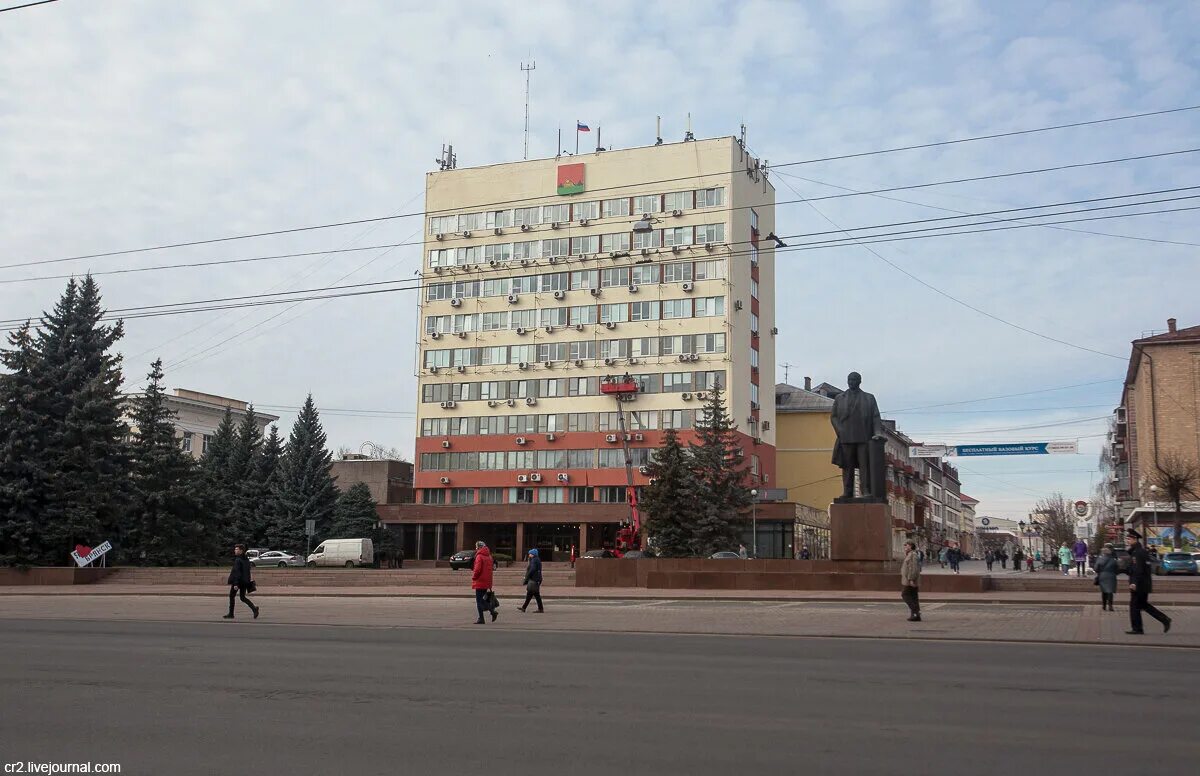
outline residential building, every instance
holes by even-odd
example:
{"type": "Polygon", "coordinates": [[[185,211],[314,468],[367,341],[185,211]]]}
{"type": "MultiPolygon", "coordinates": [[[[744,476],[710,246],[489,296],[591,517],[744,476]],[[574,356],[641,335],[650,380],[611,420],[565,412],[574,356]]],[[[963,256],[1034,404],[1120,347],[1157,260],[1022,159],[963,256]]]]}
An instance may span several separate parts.
{"type": "MultiPolygon", "coordinates": [[[[227,410],[232,414],[235,425],[240,424],[250,406],[246,401],[178,388],[165,396],[167,408],[175,414],[176,435],[184,452],[199,460],[207,451],[210,441],[220,424],[227,410]]],[[[278,420],[279,416],[254,410],[261,431],[278,420]]],[[[133,393],[125,395],[125,417],[131,421],[129,401],[143,394],[133,393]]]]}
{"type": "MultiPolygon", "coordinates": [[[[1110,436],[1110,451],[1121,517],[1149,536],[1158,537],[1166,525],[1173,523],[1174,504],[1169,504],[1163,494],[1152,491],[1156,472],[1172,459],[1191,466],[1200,465],[1200,354],[1200,325],[1178,329],[1176,318],[1169,318],[1166,332],[1148,332],[1133,342],[1120,405],[1115,411],[1114,429],[1110,436]]],[[[1200,500],[1189,499],[1184,508],[1190,517],[1200,513],[1200,500]]],[[[1200,524],[1193,519],[1186,520],[1185,529],[1194,536],[1200,532],[1200,524]]]]}
{"type": "Polygon", "coordinates": [[[412,503],[414,499],[413,488],[413,464],[407,461],[391,459],[371,458],[357,454],[347,454],[340,460],[335,460],[332,465],[331,473],[339,490],[345,491],[356,483],[366,483],[377,505],[412,503]]]}
{"type": "Polygon", "coordinates": [[[783,382],[775,385],[777,487],[787,490],[787,500],[827,513],[832,500],[842,493],[841,470],[832,463],[832,451],[837,437],[830,421],[834,398],[813,390],[810,378],[805,377],[803,389],[783,382]]]}
{"type": "Polygon", "coordinates": [[[926,498],[929,500],[926,539],[933,549],[956,543],[961,544],[963,537],[963,526],[961,518],[961,485],[958,470],[949,463],[937,458],[920,458],[925,468],[926,498]]]}
{"type": "Polygon", "coordinates": [[[415,486],[418,504],[411,509],[385,510],[385,519],[431,535],[422,552],[440,558],[479,539],[517,557],[532,546],[550,553],[613,545],[619,525],[630,515],[623,444],[629,442],[635,491],[648,481],[643,469],[668,427],[691,441],[709,391],[721,387],[756,487],[771,487],[775,472],[775,403],[758,388],[774,386],[774,240],[774,191],[759,163],[732,137],[434,172],[427,178],[425,250],[421,292],[415,486]],[[640,387],[632,401],[618,401],[600,390],[605,377],[626,374],[640,387]]]}
{"type": "Polygon", "coordinates": [[[967,494],[960,494],[961,512],[961,527],[960,538],[962,551],[968,555],[975,556],[977,523],[976,520],[976,508],[980,502],[967,494]]]}

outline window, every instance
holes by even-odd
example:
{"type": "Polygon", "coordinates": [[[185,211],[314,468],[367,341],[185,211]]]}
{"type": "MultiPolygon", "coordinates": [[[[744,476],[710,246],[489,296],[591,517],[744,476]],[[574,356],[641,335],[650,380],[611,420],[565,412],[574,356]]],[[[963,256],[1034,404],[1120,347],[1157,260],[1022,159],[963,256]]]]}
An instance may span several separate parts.
{"type": "MultiPolygon", "coordinates": [[[[547,362],[566,361],[569,353],[568,347],[568,343],[547,343],[538,345],[538,362],[547,362]]],[[[548,394],[541,394],[540,395],[545,396],[548,394]]]]}
{"type": "Polygon", "coordinates": [[[481,361],[483,365],[503,365],[508,363],[508,350],[507,346],[498,346],[496,347],[488,347],[482,348],[481,361]]]}
{"type": "Polygon", "coordinates": [[[478,503],[483,504],[499,504],[503,503],[504,493],[504,488],[480,488],[478,495],[478,503]]]}
{"type": "Polygon", "coordinates": [[[607,234],[601,236],[601,251],[606,252],[613,252],[628,251],[630,248],[630,234],[626,232],[624,233],[607,234]]]}
{"type": "Polygon", "coordinates": [[[591,201],[589,202],[578,202],[573,204],[573,217],[575,220],[599,218],[600,213],[600,205],[599,201],[591,201]]]}
{"type": "Polygon", "coordinates": [[[478,330],[478,316],[475,314],[457,314],[453,316],[453,326],[454,332],[473,332],[478,330]]]}
{"type": "Polygon", "coordinates": [[[645,337],[641,338],[635,338],[630,340],[630,355],[634,357],[652,357],[658,355],[658,346],[659,342],[657,337],[645,337]]]}
{"type": "MultiPolygon", "coordinates": [[[[760,460],[758,455],[752,454],[751,457],[751,463],[750,470],[752,475],[757,477],[760,473],[760,460]]],[[[757,436],[756,432],[753,436],[757,436]]]]}
{"type": "Polygon", "coordinates": [[[576,360],[594,360],[596,355],[596,342],[593,340],[583,340],[569,343],[569,359],[573,361],[576,360]]]}
{"type": "MultiPolygon", "coordinates": [[[[573,397],[578,396],[583,396],[596,395],[597,391],[598,381],[596,377],[568,378],[568,395],[573,397]]],[[[570,428],[567,430],[581,430],[576,428],[570,428]]]]}
{"type": "Polygon", "coordinates": [[[751,348],[751,359],[750,359],[752,368],[755,368],[759,367],[759,351],[755,348],[751,348]]]}
{"type": "Polygon", "coordinates": [[[665,336],[660,338],[660,351],[662,355],[673,355],[692,352],[691,349],[692,336],[665,336]]]}
{"type": "Polygon", "coordinates": [[[534,329],[537,325],[537,309],[529,308],[531,309],[522,309],[512,310],[510,314],[510,329],[534,329]]]}
{"type": "Polygon", "coordinates": [[[425,350],[425,368],[448,368],[451,364],[451,351],[447,350],[425,350]]]}
{"type": "Polygon", "coordinates": [[[435,504],[440,505],[446,503],[446,491],[443,489],[436,489],[426,488],[422,490],[422,504],[435,504]]]}
{"type": "Polygon", "coordinates": [[[632,284],[655,284],[659,282],[661,270],[661,266],[656,264],[645,264],[632,267],[630,276],[632,284]]]}
{"type": "Polygon", "coordinates": [[[609,486],[597,488],[600,503],[626,503],[626,488],[623,486],[609,486]]]}
{"type": "Polygon", "coordinates": [[[600,344],[600,352],[599,357],[604,359],[611,358],[624,358],[628,357],[629,351],[629,340],[624,339],[618,340],[603,340],[600,344]]]}
{"type": "Polygon", "coordinates": [[[484,228],[486,222],[485,213],[481,212],[475,213],[464,213],[458,215],[457,231],[461,232],[471,230],[475,230],[484,228]]]}
{"type": "Polygon", "coordinates": [[[662,413],[662,425],[663,429],[673,428],[674,429],[687,429],[692,427],[692,410],[664,410],[662,413]]]}
{"type": "Polygon", "coordinates": [[[514,294],[529,293],[537,292],[539,285],[539,275],[529,275],[527,276],[519,276],[511,278],[511,292],[514,294]]]}
{"type": "Polygon", "coordinates": [[[429,234],[444,234],[456,231],[458,220],[457,215],[447,215],[445,216],[433,216],[429,218],[429,234]]]}
{"type": "Polygon", "coordinates": [[[695,244],[724,243],[724,223],[713,224],[697,226],[695,230],[695,244]]]}
{"type": "Polygon", "coordinates": [[[192,453],[193,438],[193,434],[189,432],[184,432],[180,441],[181,450],[186,453],[192,453]]]}
{"type": "Polygon", "coordinates": [[[481,296],[486,297],[505,296],[510,293],[511,287],[511,279],[506,277],[504,278],[495,278],[482,281],[481,286],[481,296]]]}
{"type": "Polygon", "coordinates": [[[726,333],[709,333],[711,334],[696,335],[695,342],[695,353],[726,353],[726,333]]]}
{"type": "Polygon", "coordinates": [[[695,376],[696,382],[696,390],[711,390],[724,384],[724,373],[720,371],[709,371],[707,372],[697,372],[695,376]]]}
{"type": "Polygon", "coordinates": [[[564,503],[563,489],[558,487],[548,487],[544,488],[540,488],[539,503],[548,503],[559,504],[564,503]]]}
{"type": "Polygon", "coordinates": [[[570,244],[569,238],[558,238],[556,239],[548,239],[542,241],[542,257],[562,257],[568,255],[570,244]]]}
{"type": "Polygon", "coordinates": [[[440,316],[427,316],[425,320],[425,332],[427,335],[432,333],[447,334],[451,332],[452,320],[452,316],[446,315],[440,316]]]}
{"type": "Polygon", "coordinates": [[[599,287],[599,270],[584,270],[570,272],[570,290],[579,290],[590,289],[599,287]]]}
{"type": "Polygon", "coordinates": [[[759,405],[759,386],[754,383],[750,383],[750,398],[752,405],[759,405]]]}
{"type": "Polygon", "coordinates": [[[601,211],[603,217],[625,216],[630,215],[630,200],[626,197],[622,198],[603,200],[601,211]]]}
{"type": "Polygon", "coordinates": [[[543,223],[549,224],[554,223],[564,223],[570,220],[570,204],[561,204],[559,205],[547,205],[543,206],[541,219],[543,223]]]}
{"type": "Polygon", "coordinates": [[[450,384],[427,384],[423,386],[423,401],[436,403],[450,399],[450,384]]]}
{"type": "Polygon", "coordinates": [[[750,318],[750,329],[752,333],[757,333],[759,330],[759,319],[757,314],[751,313],[750,318]]]}
{"type": "Polygon", "coordinates": [[[586,449],[582,450],[567,450],[567,468],[576,469],[587,469],[594,468],[595,455],[595,451],[591,449],[586,449]]]}
{"type": "Polygon", "coordinates": [[[533,241],[518,242],[513,244],[513,258],[520,260],[524,259],[529,260],[537,259],[541,256],[540,247],[542,242],[535,240],[533,241]]]}
{"type": "Polygon", "coordinates": [[[451,266],[453,253],[450,249],[438,249],[429,251],[429,267],[444,267],[451,266]]]}
{"type": "Polygon", "coordinates": [[[688,245],[692,244],[693,232],[693,227],[677,227],[663,230],[664,240],[665,245],[669,246],[682,245],[688,245]]]}
{"type": "Polygon", "coordinates": [[[564,307],[556,308],[542,308],[540,311],[540,325],[543,327],[561,327],[567,325],[568,317],[568,308],[564,307]]]}
{"type": "Polygon", "coordinates": [[[707,189],[700,189],[695,191],[695,208],[717,207],[723,205],[724,200],[723,195],[723,188],[711,188],[707,189]]]}
{"type": "MultiPolygon", "coordinates": [[[[536,362],[536,345],[515,345],[510,347],[509,363],[514,364],[527,363],[532,363],[536,362]]],[[[510,398],[525,398],[525,394],[514,395],[510,390],[510,398]]]]}
{"type": "Polygon", "coordinates": [[[675,210],[689,210],[693,208],[694,198],[694,192],[690,191],[673,192],[665,195],[664,211],[671,212],[675,210]]]}
{"type": "Polygon", "coordinates": [[[644,302],[634,302],[630,304],[630,320],[635,321],[643,321],[658,320],[660,316],[660,303],[656,301],[648,301],[644,302]]]}
{"type": "Polygon", "coordinates": [[[534,503],[534,488],[509,488],[509,503],[516,503],[529,504],[534,503]]]}
{"type": "Polygon", "coordinates": [[[667,300],[662,303],[662,319],[673,319],[688,318],[692,317],[692,299],[680,299],[678,300],[667,300]]]}
{"type": "Polygon", "coordinates": [[[653,230],[646,232],[634,232],[633,248],[637,249],[645,249],[661,247],[662,243],[662,230],[653,230]]]}
{"type": "Polygon", "coordinates": [[[585,486],[580,487],[569,487],[569,497],[570,503],[594,503],[595,499],[593,488],[585,486]]]}
{"type": "MultiPolygon", "coordinates": [[[[567,454],[565,450],[557,449],[549,449],[536,451],[536,468],[543,470],[558,470],[566,468],[567,458],[567,454]]],[[[544,433],[559,430],[552,427],[539,428],[539,432],[544,433]]]]}
{"type": "Polygon", "coordinates": [[[662,376],[663,392],[669,393],[688,392],[692,391],[692,373],[664,373],[662,376]]]}
{"type": "Polygon", "coordinates": [[[726,277],[724,259],[712,260],[696,262],[694,280],[720,279],[726,277]]]}
{"type": "Polygon", "coordinates": [[[599,251],[600,243],[600,238],[595,234],[590,236],[570,238],[570,254],[574,256],[589,254],[594,254],[599,251]]]}
{"type": "Polygon", "coordinates": [[[569,273],[565,272],[544,274],[540,276],[540,291],[545,292],[560,291],[566,291],[569,287],[569,273]]]}
{"type": "Polygon", "coordinates": [[[749,253],[752,267],[757,267],[759,262],[759,250],[757,245],[751,245],[749,253]]]}
{"type": "MultiPolygon", "coordinates": [[[[568,413],[568,432],[582,431],[593,431],[595,428],[595,415],[592,413],[568,413]]],[[[583,467],[573,467],[577,469],[583,467]]]]}
{"type": "Polygon", "coordinates": [[[486,215],[485,224],[486,228],[500,228],[509,227],[513,225],[514,214],[512,210],[502,210],[498,211],[489,211],[486,215]]]}
{"type": "Polygon", "coordinates": [[[598,308],[594,305],[589,305],[585,306],[577,306],[569,308],[569,321],[570,325],[591,324],[597,323],[598,317],[598,308]]]}
{"type": "Polygon", "coordinates": [[[753,231],[756,232],[759,230],[759,217],[757,211],[751,207],[750,212],[750,224],[753,231]]]}
{"type": "Polygon", "coordinates": [[[449,503],[454,504],[470,504],[474,503],[474,492],[472,488],[451,488],[449,503]]]}
{"type": "Polygon", "coordinates": [[[620,427],[618,413],[614,412],[603,412],[598,414],[599,431],[619,431],[620,427]]]}
{"type": "Polygon", "coordinates": [[[757,280],[751,278],[751,293],[752,297],[757,298],[759,297],[759,285],[757,280]]]}
{"type": "Polygon", "coordinates": [[[500,312],[482,313],[481,331],[495,331],[508,328],[508,311],[500,312]]]}
{"type": "Polygon", "coordinates": [[[689,281],[692,279],[692,264],[688,262],[666,264],[662,266],[662,282],[667,283],[671,283],[689,281]]]}
{"type": "Polygon", "coordinates": [[[489,262],[493,261],[504,262],[510,261],[512,257],[512,243],[506,243],[504,244],[484,245],[484,260],[489,262]]]}
{"type": "Polygon", "coordinates": [[[426,286],[426,297],[427,301],[432,301],[443,300],[451,298],[453,286],[451,283],[433,283],[426,286]]]}
{"type": "Polygon", "coordinates": [[[658,426],[658,411],[637,411],[628,413],[628,428],[635,431],[646,430],[655,430],[658,426]]]}
{"type": "Polygon", "coordinates": [[[453,350],[453,362],[455,366],[475,366],[479,364],[479,348],[457,348],[453,350]]]}
{"type": "Polygon", "coordinates": [[[529,207],[527,208],[517,208],[514,212],[514,223],[516,226],[529,225],[536,225],[540,223],[540,217],[541,207],[529,207]]]}
{"type": "Polygon", "coordinates": [[[601,286],[606,288],[611,287],[619,287],[629,285],[630,272],[628,267],[621,267],[617,268],[608,268],[601,271],[601,286]]]}
{"type": "Polygon", "coordinates": [[[533,468],[534,464],[534,451],[508,451],[506,454],[507,464],[506,468],[509,470],[529,470],[533,468]]]}
{"type": "Polygon", "coordinates": [[[503,383],[496,381],[486,381],[480,383],[479,396],[479,400],[503,399],[503,383]]]}
{"type": "Polygon", "coordinates": [[[725,302],[724,297],[704,297],[695,300],[695,304],[694,317],[712,317],[724,315],[725,302]]]}
{"type": "Polygon", "coordinates": [[[643,196],[638,196],[634,198],[634,214],[653,213],[661,212],[661,197],[658,195],[647,195],[643,196]]]}
{"type": "Polygon", "coordinates": [[[454,296],[462,298],[474,298],[479,296],[480,288],[480,281],[459,281],[454,283],[454,296]]]}

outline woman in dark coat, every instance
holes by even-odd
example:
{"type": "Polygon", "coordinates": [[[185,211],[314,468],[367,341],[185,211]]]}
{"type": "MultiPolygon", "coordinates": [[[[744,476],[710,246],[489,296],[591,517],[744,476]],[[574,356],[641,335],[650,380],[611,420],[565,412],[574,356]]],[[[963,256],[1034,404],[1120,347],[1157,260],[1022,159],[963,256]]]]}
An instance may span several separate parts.
{"type": "Polygon", "coordinates": [[[528,564],[524,580],[527,590],[527,594],[524,604],[519,608],[521,612],[525,612],[531,601],[536,599],[538,613],[544,613],[543,603],[540,593],[540,586],[542,582],[542,563],[537,549],[530,549],[528,555],[528,564]]]}
{"type": "Polygon", "coordinates": [[[252,610],[254,619],[258,618],[261,609],[246,597],[246,593],[251,590],[253,582],[252,577],[252,567],[249,560],[245,556],[245,545],[239,544],[234,547],[234,559],[232,568],[227,580],[230,586],[229,595],[229,606],[228,613],[222,618],[227,619],[234,619],[235,598],[240,595],[241,600],[252,610]]]}
{"type": "Polygon", "coordinates": [[[1095,563],[1095,582],[1100,588],[1102,604],[1102,610],[1113,611],[1113,601],[1117,584],[1118,563],[1111,544],[1105,544],[1095,563]]]}

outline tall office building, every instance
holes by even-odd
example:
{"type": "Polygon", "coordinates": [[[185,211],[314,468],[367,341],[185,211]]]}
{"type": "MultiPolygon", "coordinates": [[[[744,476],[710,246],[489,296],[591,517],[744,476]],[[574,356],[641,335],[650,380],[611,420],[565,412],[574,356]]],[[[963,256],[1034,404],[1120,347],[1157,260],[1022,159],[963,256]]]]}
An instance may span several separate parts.
{"type": "Polygon", "coordinates": [[[735,138],[722,138],[433,172],[427,177],[425,246],[420,311],[418,431],[415,482],[418,504],[394,519],[419,557],[443,557],[480,539],[517,557],[532,546],[551,553],[613,545],[619,523],[627,517],[625,457],[617,412],[623,410],[636,487],[647,483],[643,468],[667,427],[690,439],[709,390],[721,386],[757,487],[768,487],[774,473],[774,250],[774,189],[756,161],[735,138]],[[633,400],[619,402],[600,390],[605,376],[631,375],[640,388],[633,400]]]}

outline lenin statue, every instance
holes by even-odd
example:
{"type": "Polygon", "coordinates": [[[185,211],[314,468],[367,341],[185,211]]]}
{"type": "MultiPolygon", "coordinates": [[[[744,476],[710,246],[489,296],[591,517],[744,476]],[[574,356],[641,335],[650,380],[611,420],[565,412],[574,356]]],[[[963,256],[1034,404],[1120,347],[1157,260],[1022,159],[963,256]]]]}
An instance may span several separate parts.
{"type": "Polygon", "coordinates": [[[848,390],[835,397],[831,418],[837,437],[831,462],[842,469],[843,495],[838,501],[886,501],[886,494],[872,492],[875,487],[883,489],[883,476],[873,477],[872,473],[883,464],[881,447],[884,436],[884,429],[875,396],[861,390],[861,375],[854,371],[847,376],[848,390]],[[854,473],[858,468],[862,498],[857,500],[854,495],[854,473]]]}

